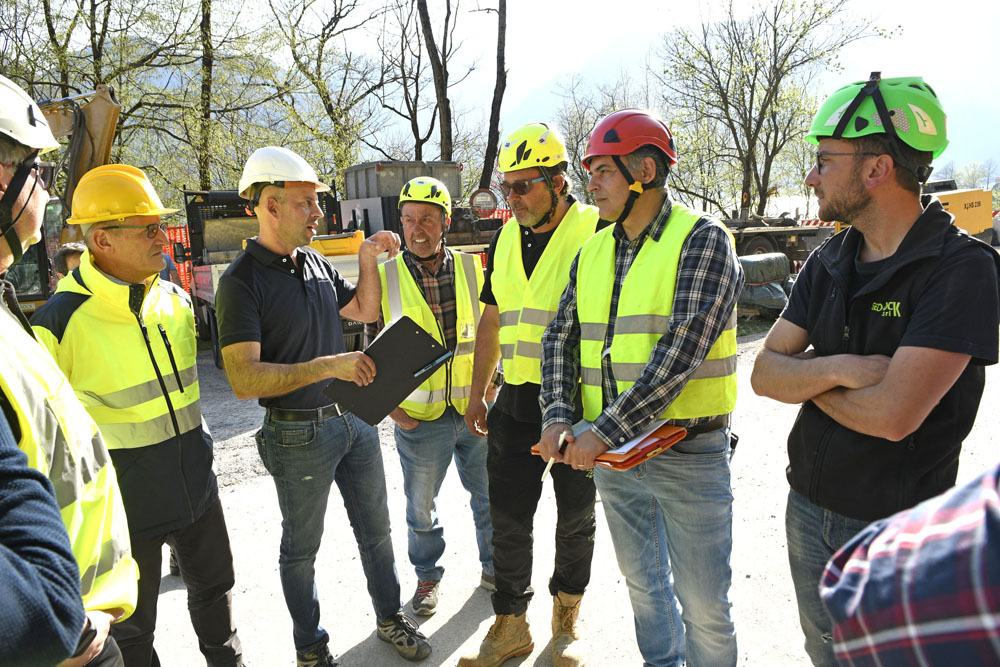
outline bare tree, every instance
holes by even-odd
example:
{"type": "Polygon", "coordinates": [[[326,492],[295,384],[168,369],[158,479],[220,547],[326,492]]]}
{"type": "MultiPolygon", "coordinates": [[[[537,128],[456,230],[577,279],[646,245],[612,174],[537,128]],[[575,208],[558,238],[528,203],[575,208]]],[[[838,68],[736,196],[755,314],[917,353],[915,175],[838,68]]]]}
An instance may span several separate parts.
{"type": "MultiPolygon", "coordinates": [[[[395,32],[385,30],[379,38],[379,45],[387,75],[391,77],[391,84],[379,89],[376,94],[382,106],[403,121],[408,127],[412,144],[412,159],[422,161],[424,145],[432,138],[438,113],[438,105],[436,95],[428,102],[422,94],[424,87],[428,82],[427,63],[424,59],[425,53],[414,0],[400,0],[392,9],[390,14],[395,32]],[[421,116],[425,117],[429,111],[430,115],[426,129],[421,129],[421,116]]],[[[389,159],[400,158],[398,147],[390,147],[384,142],[371,142],[368,146],[389,159]]],[[[390,144],[398,144],[390,140],[390,144]]]]}
{"type": "Polygon", "coordinates": [[[496,70],[496,79],[492,101],[482,172],[479,183],[479,189],[489,188],[491,183],[498,152],[499,138],[499,125],[501,108],[506,85],[507,73],[505,63],[506,15],[506,0],[498,0],[497,15],[498,24],[496,70]]]}
{"type": "Polygon", "coordinates": [[[660,52],[663,62],[661,78],[672,107],[690,118],[703,119],[718,126],[741,171],[739,187],[741,208],[763,214],[771,188],[770,179],[775,155],[793,140],[803,135],[808,124],[808,112],[800,104],[791,110],[786,105],[795,103],[794,88],[805,88],[820,65],[829,65],[841,47],[875,33],[869,23],[855,18],[848,12],[848,0],[805,0],[776,0],[770,5],[758,5],[747,18],[740,18],[743,6],[729,0],[724,20],[704,23],[695,31],[679,30],[665,38],[660,52]]]}
{"type": "MultiPolygon", "coordinates": [[[[458,17],[453,15],[451,0],[444,0],[445,16],[438,46],[435,36],[426,0],[416,0],[422,33],[430,62],[436,94],[439,123],[439,134],[440,154],[442,160],[452,160],[454,148],[453,135],[453,121],[451,103],[449,96],[449,62],[457,47],[454,40],[458,17]]],[[[455,0],[455,11],[457,15],[459,0],[455,0]]]]}

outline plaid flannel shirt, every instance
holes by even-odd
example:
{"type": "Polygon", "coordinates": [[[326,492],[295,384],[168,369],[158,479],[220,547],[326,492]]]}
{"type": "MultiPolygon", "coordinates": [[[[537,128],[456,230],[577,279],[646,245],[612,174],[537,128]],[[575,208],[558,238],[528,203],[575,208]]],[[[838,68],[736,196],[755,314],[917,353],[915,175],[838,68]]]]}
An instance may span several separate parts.
{"type": "MultiPolygon", "coordinates": [[[[701,217],[683,243],[668,330],[655,345],[645,370],[633,386],[619,394],[608,354],[602,360],[603,411],[593,424],[592,431],[612,448],[617,448],[646,429],[682,391],[689,377],[705,358],[729,320],[744,281],[742,268],[725,228],[711,217],[701,217]]],[[[571,267],[569,282],[560,302],[557,314],[543,335],[542,384],[539,400],[543,413],[543,430],[554,423],[571,423],[573,412],[572,398],[578,387],[580,332],[577,310],[577,272],[578,254],[571,267]]],[[[613,228],[615,243],[615,274],[605,348],[611,344],[623,280],[646,239],[660,240],[669,218],[673,203],[667,196],[656,218],[634,239],[629,241],[620,223],[613,228]]],[[[670,420],[672,424],[689,427],[715,419],[716,415],[696,419],[670,420]]],[[[650,286],[651,298],[659,286],[650,286]]]]}
{"type": "MultiPolygon", "coordinates": [[[[422,293],[441,330],[447,348],[452,351],[456,350],[457,338],[457,315],[454,261],[451,253],[443,245],[440,251],[442,258],[436,273],[432,273],[410,253],[404,251],[403,260],[422,293]]],[[[385,327],[384,319],[380,311],[377,322],[364,325],[366,338],[370,341],[385,327]]]]}
{"type": "Polygon", "coordinates": [[[1000,467],[995,467],[974,480],[866,528],[839,550],[828,564],[820,584],[820,594],[833,620],[833,650],[840,664],[857,666],[1000,665],[1000,467]]]}

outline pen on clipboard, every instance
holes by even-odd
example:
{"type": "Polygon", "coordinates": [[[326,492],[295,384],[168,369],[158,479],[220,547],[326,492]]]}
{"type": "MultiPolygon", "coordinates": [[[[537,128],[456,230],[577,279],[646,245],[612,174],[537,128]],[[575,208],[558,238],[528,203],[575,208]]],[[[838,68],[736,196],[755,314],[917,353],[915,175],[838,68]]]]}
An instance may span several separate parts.
{"type": "MultiPolygon", "coordinates": [[[[563,431],[560,435],[558,442],[558,446],[560,454],[565,451],[567,431],[563,431]]],[[[554,457],[550,457],[541,477],[541,481],[544,481],[549,473],[555,461],[554,457]]]]}
{"type": "Polygon", "coordinates": [[[413,378],[418,378],[432,370],[441,363],[447,360],[452,354],[450,351],[446,351],[446,352],[433,361],[413,373],[413,378]]]}

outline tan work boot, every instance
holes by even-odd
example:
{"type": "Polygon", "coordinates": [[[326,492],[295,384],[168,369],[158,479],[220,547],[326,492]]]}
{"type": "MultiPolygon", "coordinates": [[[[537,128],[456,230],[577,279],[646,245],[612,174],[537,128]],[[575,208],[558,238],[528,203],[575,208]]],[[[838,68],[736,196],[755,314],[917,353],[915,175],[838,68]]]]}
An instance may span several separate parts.
{"type": "Polygon", "coordinates": [[[518,616],[512,614],[498,615],[493,625],[482,642],[476,655],[463,656],[458,663],[458,667],[498,667],[511,658],[528,654],[533,650],[534,646],[525,612],[518,616]]]}
{"type": "Polygon", "coordinates": [[[583,667],[586,663],[585,658],[582,652],[580,630],[578,619],[583,594],[575,595],[560,591],[553,597],[552,632],[552,648],[553,666],[558,667],[583,667]]]}

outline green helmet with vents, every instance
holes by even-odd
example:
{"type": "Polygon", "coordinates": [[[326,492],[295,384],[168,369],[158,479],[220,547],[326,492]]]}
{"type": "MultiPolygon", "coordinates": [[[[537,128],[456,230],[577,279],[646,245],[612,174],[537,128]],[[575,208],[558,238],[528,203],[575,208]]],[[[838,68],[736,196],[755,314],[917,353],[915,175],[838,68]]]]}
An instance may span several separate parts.
{"type": "Polygon", "coordinates": [[[407,182],[403,187],[400,193],[398,206],[400,210],[406,202],[427,203],[442,207],[447,218],[451,216],[451,198],[448,190],[444,183],[434,177],[416,177],[407,182]]]}
{"type": "Polygon", "coordinates": [[[919,77],[881,78],[880,72],[873,72],[868,80],[853,83],[837,90],[823,103],[813,121],[806,137],[811,143],[818,144],[821,138],[854,138],[883,133],[893,136],[915,150],[929,152],[937,159],[949,144],[946,134],[946,115],[934,90],[919,77]]]}

